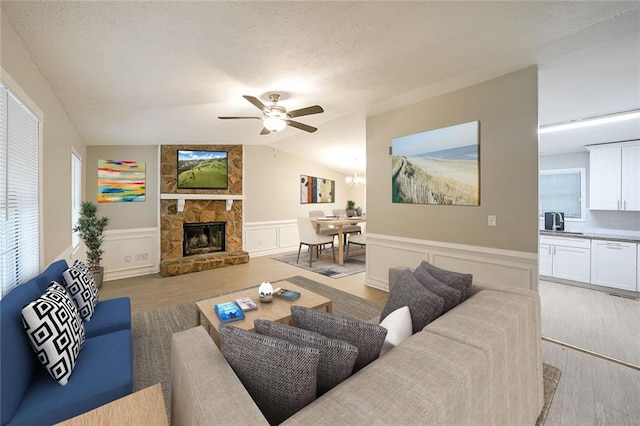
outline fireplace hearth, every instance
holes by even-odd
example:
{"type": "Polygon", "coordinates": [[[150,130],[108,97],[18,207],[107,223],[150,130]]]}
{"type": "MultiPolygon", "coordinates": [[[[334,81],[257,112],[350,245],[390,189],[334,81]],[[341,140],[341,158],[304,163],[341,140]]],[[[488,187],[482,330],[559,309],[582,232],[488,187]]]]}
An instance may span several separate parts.
{"type": "Polygon", "coordinates": [[[226,222],[201,222],[199,223],[183,223],[184,234],[183,241],[183,257],[211,253],[221,252],[225,252],[226,229],[226,222]]]}

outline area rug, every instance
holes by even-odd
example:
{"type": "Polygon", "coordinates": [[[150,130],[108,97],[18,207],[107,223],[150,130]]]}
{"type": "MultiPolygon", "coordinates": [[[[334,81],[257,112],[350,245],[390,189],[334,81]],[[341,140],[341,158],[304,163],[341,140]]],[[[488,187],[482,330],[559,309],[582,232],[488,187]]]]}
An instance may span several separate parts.
{"type": "MultiPolygon", "coordinates": [[[[133,315],[132,319],[134,391],[140,390],[157,383],[161,383],[168,420],[170,419],[171,401],[170,361],[171,339],[172,334],[195,326],[195,302],[188,302],[133,315]]],[[[346,315],[367,321],[378,316],[383,308],[374,303],[300,276],[294,276],[285,280],[333,300],[333,311],[338,314],[346,315]]],[[[544,407],[536,425],[543,425],[555,392],[560,376],[560,370],[544,363],[544,407]]],[[[209,297],[214,297],[222,294],[213,294],[209,297]]]]}
{"type": "MultiPolygon", "coordinates": [[[[297,264],[297,251],[273,256],[271,258],[288,264],[294,266],[332,278],[336,279],[365,271],[365,255],[361,254],[356,256],[351,256],[345,260],[344,265],[340,265],[333,262],[331,257],[326,258],[314,259],[310,268],[309,265],[309,253],[303,251],[300,256],[300,260],[297,264]]],[[[323,257],[327,254],[323,252],[323,257]]],[[[336,257],[337,255],[337,247],[336,249],[336,257]]]]}

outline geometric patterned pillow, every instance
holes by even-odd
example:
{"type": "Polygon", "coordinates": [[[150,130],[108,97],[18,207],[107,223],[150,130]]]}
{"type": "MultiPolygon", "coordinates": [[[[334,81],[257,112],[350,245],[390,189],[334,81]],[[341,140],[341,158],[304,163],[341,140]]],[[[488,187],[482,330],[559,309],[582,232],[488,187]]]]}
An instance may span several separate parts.
{"type": "Polygon", "coordinates": [[[284,340],[298,346],[318,349],[320,353],[317,376],[317,396],[319,397],[351,375],[359,350],[354,346],[346,342],[329,338],[315,332],[272,321],[255,319],[254,326],[256,333],[284,340]]]}
{"type": "Polygon", "coordinates": [[[75,361],[85,341],[84,328],[75,305],[66,291],[60,284],[52,282],[43,295],[27,305],[22,310],[22,321],[31,345],[40,361],[48,371],[52,378],[62,385],[66,385],[75,365],[75,361]]]}
{"type": "Polygon", "coordinates": [[[76,305],[80,315],[83,320],[90,321],[92,315],[98,302],[98,291],[91,273],[80,267],[74,265],[63,272],[64,286],[71,296],[76,305]]]}
{"type": "Polygon", "coordinates": [[[77,269],[80,269],[86,273],[89,282],[93,283],[91,291],[94,296],[96,301],[94,305],[98,303],[99,299],[99,292],[97,287],[95,283],[94,275],[90,268],[86,264],[79,260],[75,260],[72,266],[77,269]]]}

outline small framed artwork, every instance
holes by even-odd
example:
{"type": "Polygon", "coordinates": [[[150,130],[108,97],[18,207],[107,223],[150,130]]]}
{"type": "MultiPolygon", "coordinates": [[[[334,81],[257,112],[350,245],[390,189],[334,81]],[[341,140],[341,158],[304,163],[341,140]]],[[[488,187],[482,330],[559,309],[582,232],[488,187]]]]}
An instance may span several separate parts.
{"type": "Polygon", "coordinates": [[[146,199],[146,178],[145,163],[133,161],[103,160],[99,158],[98,163],[98,203],[133,202],[144,202],[146,199]]]}
{"type": "Polygon", "coordinates": [[[301,204],[318,203],[335,203],[335,181],[333,180],[321,178],[305,175],[301,175],[300,180],[300,200],[301,204]]]}
{"type": "Polygon", "coordinates": [[[392,141],[392,203],[400,203],[475,206],[480,206],[480,153],[479,149],[480,135],[480,125],[479,120],[395,138],[392,141]]]}

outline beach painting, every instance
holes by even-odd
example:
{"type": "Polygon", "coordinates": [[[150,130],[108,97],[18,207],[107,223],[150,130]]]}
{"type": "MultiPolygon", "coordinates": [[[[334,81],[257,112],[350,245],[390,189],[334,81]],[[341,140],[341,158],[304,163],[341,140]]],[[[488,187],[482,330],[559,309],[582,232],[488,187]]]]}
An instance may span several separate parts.
{"type": "Polygon", "coordinates": [[[480,205],[479,177],[479,120],[395,138],[392,141],[392,203],[398,203],[476,206],[480,205]]]}
{"type": "Polygon", "coordinates": [[[98,159],[98,203],[131,202],[144,202],[146,198],[146,186],[145,163],[141,163],[134,161],[126,161],[106,160],[98,159]]]}

